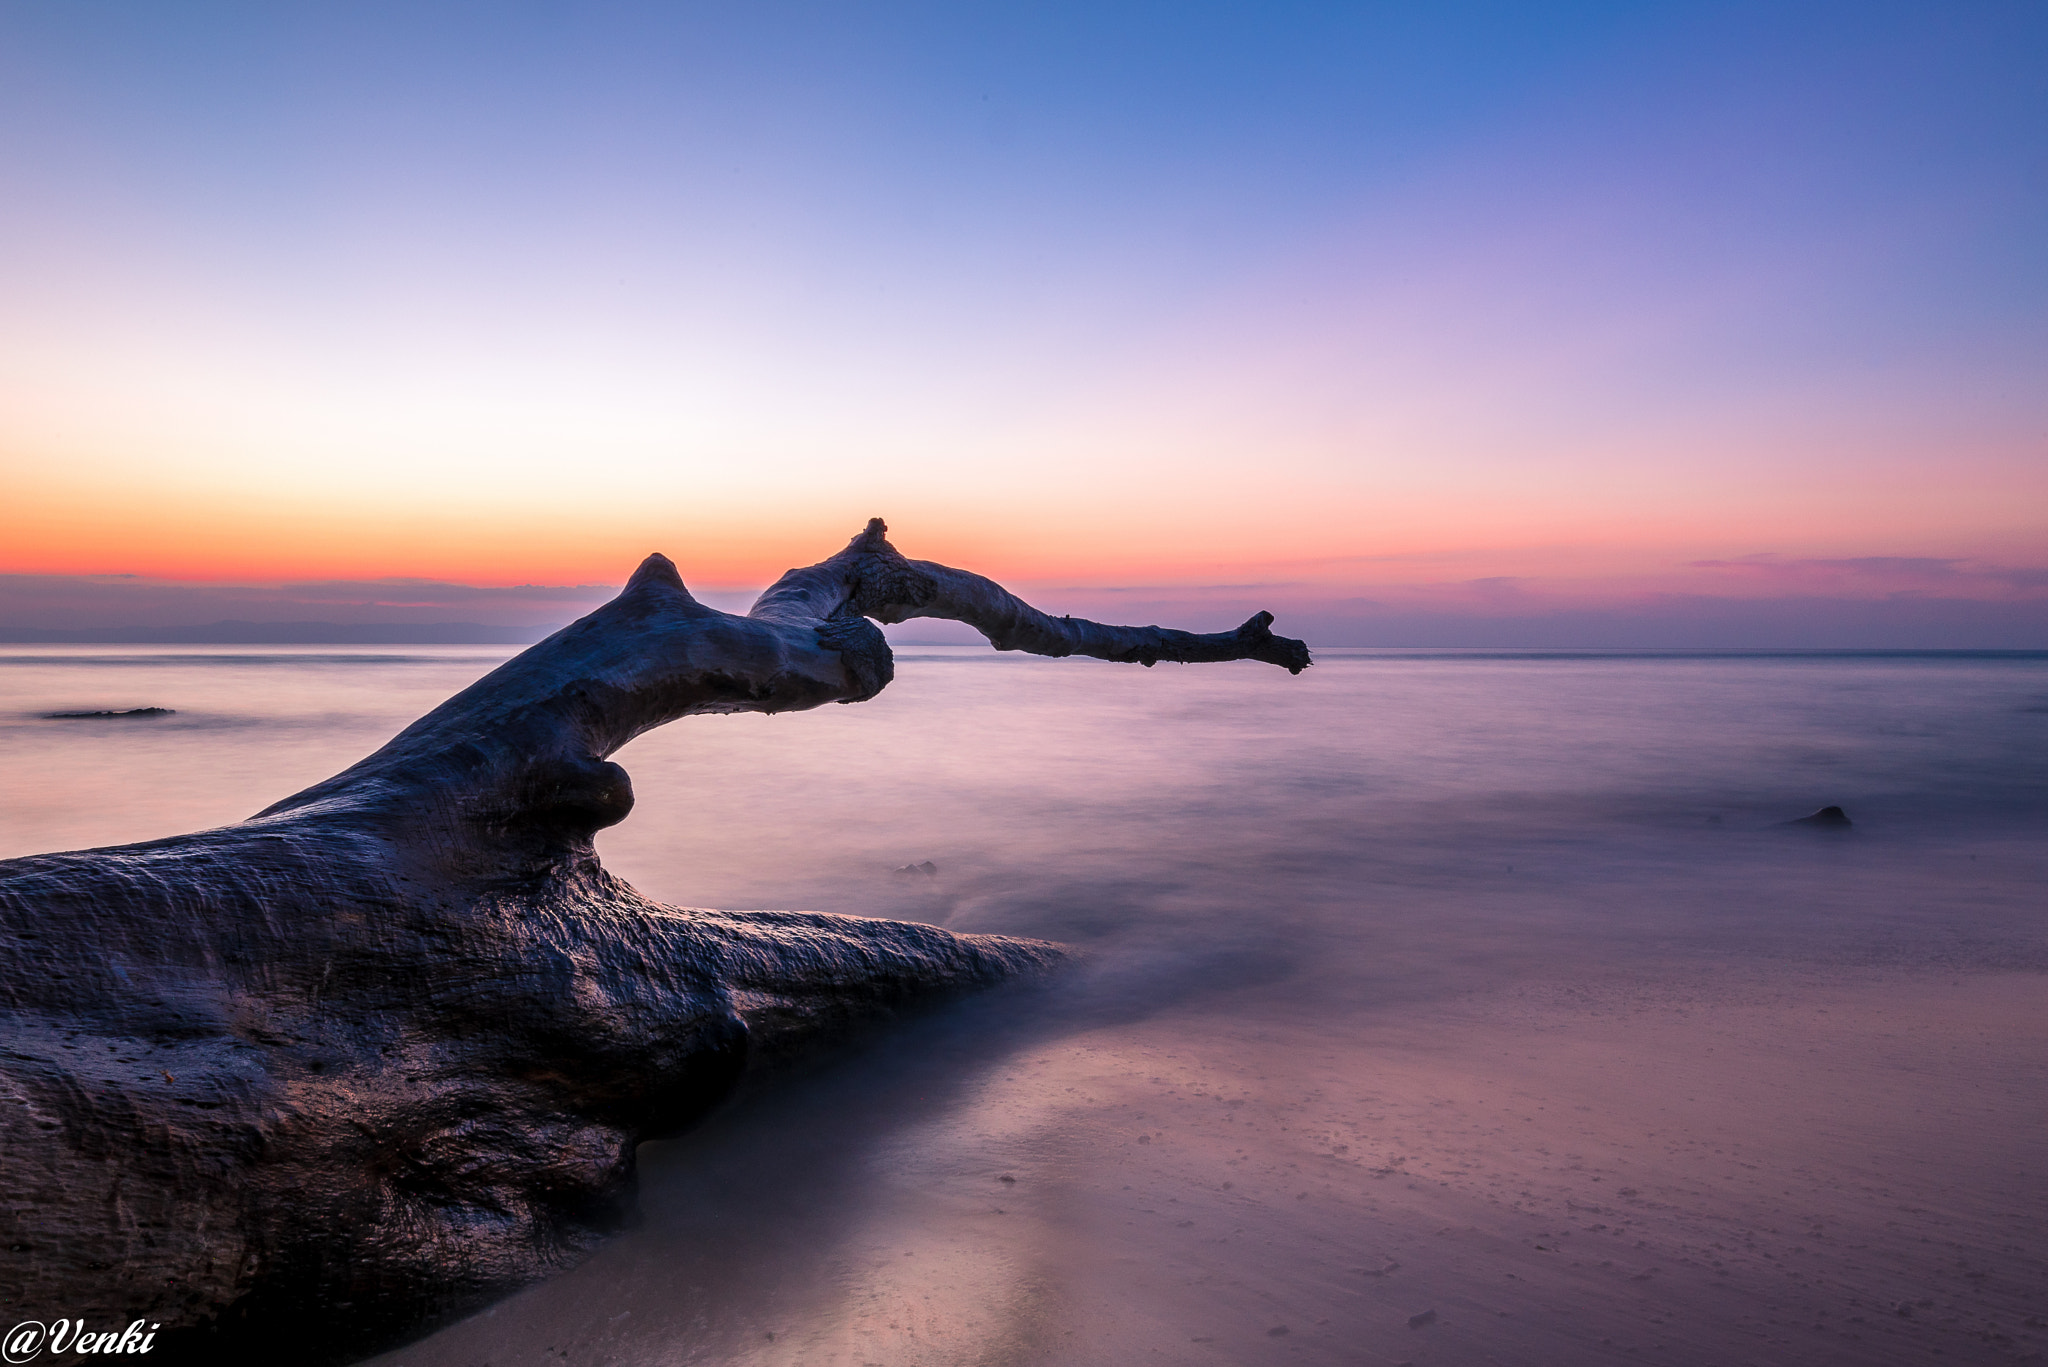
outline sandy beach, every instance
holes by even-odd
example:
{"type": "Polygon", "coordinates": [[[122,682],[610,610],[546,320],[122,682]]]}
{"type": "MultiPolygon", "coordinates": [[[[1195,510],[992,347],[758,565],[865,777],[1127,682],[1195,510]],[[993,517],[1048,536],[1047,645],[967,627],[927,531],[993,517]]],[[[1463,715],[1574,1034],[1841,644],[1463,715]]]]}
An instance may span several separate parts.
{"type": "MultiPolygon", "coordinates": [[[[378,1364],[901,1363],[1135,1362],[1848,1364],[2030,1361],[2048,1342],[2048,1177],[2039,1140],[2048,1112],[2048,979],[2039,974],[1805,969],[1686,978],[1532,982],[1421,1013],[1362,1013],[1311,1039],[1247,1006],[1229,1025],[1162,1016],[1014,1044],[863,1058],[747,1100],[697,1135],[648,1153],[645,1223],[578,1269],[378,1364]]],[[[931,1023],[904,1043],[931,1047],[959,1034],[931,1023]]]]}

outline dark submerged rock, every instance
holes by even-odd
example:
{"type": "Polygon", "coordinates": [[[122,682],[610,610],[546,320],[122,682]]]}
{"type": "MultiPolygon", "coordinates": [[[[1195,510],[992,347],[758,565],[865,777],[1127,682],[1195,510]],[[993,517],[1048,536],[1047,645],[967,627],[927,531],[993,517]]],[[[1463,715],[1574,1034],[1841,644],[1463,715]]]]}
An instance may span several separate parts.
{"type": "Polygon", "coordinates": [[[1783,823],[1784,825],[1823,829],[1850,829],[1854,824],[1841,807],[1830,805],[1821,808],[1807,816],[1783,823]]]}

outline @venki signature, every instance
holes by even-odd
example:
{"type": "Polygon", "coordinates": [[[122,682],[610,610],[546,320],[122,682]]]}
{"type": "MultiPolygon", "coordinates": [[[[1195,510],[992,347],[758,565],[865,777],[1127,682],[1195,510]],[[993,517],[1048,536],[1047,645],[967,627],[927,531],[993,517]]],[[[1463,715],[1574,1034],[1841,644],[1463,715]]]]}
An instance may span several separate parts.
{"type": "Polygon", "coordinates": [[[162,1325],[138,1319],[129,1324],[125,1330],[96,1331],[89,1329],[84,1320],[59,1318],[46,1325],[39,1321],[24,1321],[11,1328],[0,1341],[0,1357],[10,1364],[22,1364],[32,1362],[47,1348],[52,1356],[68,1352],[75,1355],[148,1353],[155,1333],[162,1325]]]}

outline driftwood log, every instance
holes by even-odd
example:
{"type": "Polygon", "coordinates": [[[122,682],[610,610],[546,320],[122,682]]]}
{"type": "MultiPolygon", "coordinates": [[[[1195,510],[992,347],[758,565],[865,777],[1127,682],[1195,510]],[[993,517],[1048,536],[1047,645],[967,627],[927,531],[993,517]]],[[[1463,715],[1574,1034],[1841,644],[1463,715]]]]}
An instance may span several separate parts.
{"type": "Polygon", "coordinates": [[[494,670],[348,770],[233,826],[148,843],[0,862],[0,1211],[0,1301],[16,1320],[83,1322],[94,1333],[144,1321],[156,1360],[320,1362],[358,1356],[563,1265],[592,1240],[631,1192],[636,1142],[683,1127],[719,1101],[748,1059],[794,1050],[903,1003],[1042,969],[1062,954],[1049,944],[817,913],[688,911],[654,903],[600,867],[592,837],[631,809],[628,775],[605,757],[644,731],[688,714],[792,711],[874,697],[892,678],[891,652],[874,622],[940,617],[970,623],[1000,649],[1138,662],[1263,660],[1299,673],[1310,661],[1303,644],[1271,635],[1269,614],[1215,635],[1111,626],[1039,613],[985,578],[899,555],[877,519],[839,555],[784,576],[741,617],[700,605],[664,556],[650,556],[616,599],[494,670]]]}

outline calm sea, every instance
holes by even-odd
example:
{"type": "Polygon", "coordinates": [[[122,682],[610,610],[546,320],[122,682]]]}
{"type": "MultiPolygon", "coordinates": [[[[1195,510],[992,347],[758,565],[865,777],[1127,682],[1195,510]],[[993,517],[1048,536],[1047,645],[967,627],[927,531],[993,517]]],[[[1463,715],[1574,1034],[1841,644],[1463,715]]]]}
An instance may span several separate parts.
{"type": "MultiPolygon", "coordinates": [[[[1821,1067],[1767,1014],[1834,999],[1844,1020],[1938,988],[1977,1008],[2048,970],[2043,837],[2048,834],[2048,655],[1328,651],[1299,679],[1260,665],[1138,668],[905,646],[894,685],[874,702],[782,717],[690,718],[622,750],[639,804],[598,846],[612,870],[677,905],[811,908],[1061,939],[1089,952],[1056,988],[956,1008],[809,1075],[750,1090],[696,1134],[645,1149],[641,1222],[575,1270],[389,1358],[392,1363],[745,1363],[1623,1361],[1667,1336],[1659,1361],[1884,1361],[1875,1332],[1843,1342],[1856,1305],[1884,1303],[1886,1346],[1936,1314],[1894,1315],[1925,1230],[1885,1234],[1916,1171],[1998,1163],[2040,1141],[2042,1072],[1992,1044],[1911,1086],[1867,1022],[1821,1067]],[[1828,1221],[1898,1243],[1897,1257],[1750,1291],[1739,1314],[1696,1289],[1817,1256],[1828,1221]],[[1774,1163],[1708,1180],[1737,1138],[1715,1138],[1771,1087],[1785,1094],[1748,1123],[1774,1163]],[[1545,1283],[1563,1244],[1616,1232],[1614,1252],[1545,1283]],[[1972,1107],[1969,1123],[1900,1128],[1897,1107],[1972,1107]],[[1835,833],[1780,824],[1833,803],[1856,823],[1835,833]],[[1765,1326],[1791,1295],[1802,1347],[1765,1326]],[[1830,1131],[1826,1116],[1868,1111],[1870,1125],[1830,1131]],[[1523,1097],[1527,1122],[1485,1111],[1523,1097]],[[1800,1107],[1832,1085],[1834,1110],[1800,1107]]],[[[11,647],[0,653],[0,856],[136,841],[234,821],[345,766],[510,653],[502,649],[11,647]],[[46,712],[173,708],[156,718],[47,720],[46,712]]],[[[1952,1178],[1943,1248],[2019,1249],[2000,1209],[2041,1222],[2041,1160],[2033,1177],[1952,1178]]],[[[1953,1010],[1926,1006],[1925,1029],[1962,1029],[1953,1010]]]]}

